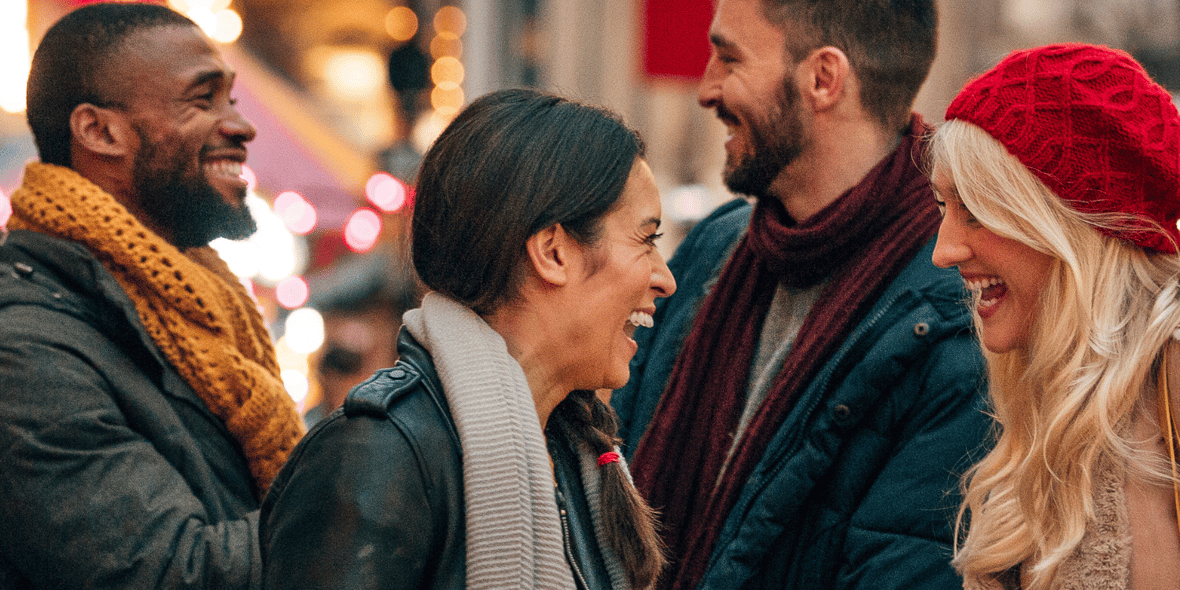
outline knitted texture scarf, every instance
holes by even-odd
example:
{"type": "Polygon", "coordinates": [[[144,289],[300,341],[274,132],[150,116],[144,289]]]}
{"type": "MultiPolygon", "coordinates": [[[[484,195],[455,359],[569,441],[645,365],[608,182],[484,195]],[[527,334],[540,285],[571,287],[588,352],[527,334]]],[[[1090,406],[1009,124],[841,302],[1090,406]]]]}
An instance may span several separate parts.
{"type": "Polygon", "coordinates": [[[797,394],[803,391],[884,290],[935,232],[940,218],[927,180],[918,167],[928,129],[916,114],[899,146],[868,173],[862,182],[801,224],[791,219],[778,199],[762,199],[753,211],[750,226],[699,311],[647,433],[638,446],[632,463],[636,486],[662,515],[664,537],[674,561],[659,583],[661,588],[693,589],[705,572],[718,536],[749,477],[787,415],[797,394]],[[744,405],[753,355],[777,285],[812,287],[830,276],[830,281],[807,317],[770,390],[734,450],[728,466],[723,465],[744,405]]]}
{"type": "Polygon", "coordinates": [[[403,320],[408,331],[432,356],[460,438],[462,452],[466,531],[466,587],[473,590],[509,588],[532,589],[574,589],[573,575],[564,555],[562,528],[555,497],[553,472],[533,397],[522,368],[509,353],[504,339],[470,309],[443,295],[431,293],[424,298],[420,308],[404,313],[403,320]]]}
{"type": "Polygon", "coordinates": [[[109,194],[69,168],[39,163],[28,164],[21,187],[11,195],[13,213],[8,226],[35,231],[84,245],[116,279],[134,305],[143,324],[154,343],[215,416],[219,417],[242,449],[261,498],[304,431],[302,422],[279,376],[279,369],[269,334],[249,294],[211,248],[203,247],[182,252],[145,227],[109,194]]]}

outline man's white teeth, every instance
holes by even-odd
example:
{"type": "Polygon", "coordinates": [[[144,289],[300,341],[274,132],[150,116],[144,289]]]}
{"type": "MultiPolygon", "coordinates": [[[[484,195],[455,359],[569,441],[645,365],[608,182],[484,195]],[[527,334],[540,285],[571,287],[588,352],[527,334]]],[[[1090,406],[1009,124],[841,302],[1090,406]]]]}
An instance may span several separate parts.
{"type": "Polygon", "coordinates": [[[969,289],[973,291],[980,291],[994,285],[1003,284],[1003,281],[997,277],[990,277],[976,280],[966,281],[966,284],[969,289]]]}
{"type": "Polygon", "coordinates": [[[242,163],[226,160],[217,160],[208,163],[204,166],[212,173],[220,175],[237,177],[242,174],[242,163]]]}
{"type": "Polygon", "coordinates": [[[650,328],[654,326],[654,321],[651,315],[647,313],[639,311],[634,311],[629,315],[628,322],[631,324],[638,327],[645,327],[650,328]]]}

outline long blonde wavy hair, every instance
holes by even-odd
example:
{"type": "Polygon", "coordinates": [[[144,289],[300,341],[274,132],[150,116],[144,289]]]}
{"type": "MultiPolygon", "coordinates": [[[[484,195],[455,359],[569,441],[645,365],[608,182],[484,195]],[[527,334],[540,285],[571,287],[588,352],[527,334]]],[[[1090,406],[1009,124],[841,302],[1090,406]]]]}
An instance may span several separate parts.
{"type": "Polygon", "coordinates": [[[964,500],[956,525],[958,542],[953,564],[965,578],[986,584],[1022,570],[1021,586],[1030,590],[1050,589],[1063,560],[1077,547],[1094,512],[1094,481],[1100,464],[1111,461],[1139,475],[1171,481],[1170,467],[1133,449],[1125,435],[1132,415],[1154,399],[1156,376],[1163,354],[1180,322],[1180,257],[1148,251],[1096,231],[1095,227],[1122,228],[1129,218],[1118,214],[1081,214],[1071,209],[992,137],[974,124],[953,120],[941,125],[932,139],[931,167],[952,179],[965,206],[985,228],[1051,256],[1053,260],[1026,348],[999,354],[984,350],[989,372],[989,394],[996,424],[996,447],[964,476],[964,500]]]}

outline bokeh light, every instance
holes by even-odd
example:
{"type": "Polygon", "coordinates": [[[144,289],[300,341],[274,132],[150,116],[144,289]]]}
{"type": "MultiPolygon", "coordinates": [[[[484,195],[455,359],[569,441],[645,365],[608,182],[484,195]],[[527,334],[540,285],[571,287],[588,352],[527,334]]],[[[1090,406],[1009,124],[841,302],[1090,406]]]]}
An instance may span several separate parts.
{"type": "Polygon", "coordinates": [[[231,0],[169,0],[168,5],[178,12],[186,13],[195,10],[207,10],[215,13],[228,8],[231,4],[231,0]]]}
{"type": "Polygon", "coordinates": [[[246,203],[259,229],[245,241],[232,241],[219,238],[210,244],[226,262],[234,274],[240,277],[258,277],[268,284],[272,285],[289,276],[300,273],[306,262],[306,245],[296,240],[294,235],[265,201],[252,192],[247,195],[246,203]]]}
{"type": "Polygon", "coordinates": [[[431,91],[431,103],[433,108],[441,114],[451,116],[458,113],[464,104],[465,96],[463,90],[459,87],[446,87],[440,86],[431,91]]]}
{"type": "Polygon", "coordinates": [[[310,392],[311,385],[308,377],[304,372],[294,369],[285,369],[281,371],[280,375],[287,393],[296,404],[298,408],[302,411],[302,405],[310,392]]]}
{"type": "Polygon", "coordinates": [[[368,252],[376,244],[382,229],[382,222],[380,216],[371,209],[362,208],[353,212],[348,218],[345,224],[343,233],[346,246],[351,250],[358,253],[368,252]]]}
{"type": "Polygon", "coordinates": [[[445,38],[441,36],[435,36],[430,43],[430,52],[432,57],[436,59],[444,57],[452,57],[457,58],[461,57],[463,49],[463,44],[461,40],[457,38],[445,38]]]}
{"type": "Polygon", "coordinates": [[[419,24],[417,16],[412,9],[404,6],[397,6],[390,10],[385,17],[385,28],[390,37],[398,41],[407,41],[413,38],[417,32],[419,24]]]}
{"type": "Polygon", "coordinates": [[[458,38],[465,32],[466,26],[466,16],[460,8],[453,6],[444,6],[436,12],[433,22],[436,33],[440,36],[451,38],[458,38]]]}
{"type": "Polygon", "coordinates": [[[215,24],[214,31],[209,35],[213,40],[225,44],[231,43],[237,40],[241,35],[243,28],[243,23],[239,14],[235,11],[231,9],[226,9],[215,13],[215,24]]]}
{"type": "Polygon", "coordinates": [[[288,347],[293,351],[300,354],[310,354],[320,348],[324,342],[325,336],[323,319],[319,312],[311,308],[304,307],[293,311],[289,314],[284,324],[284,338],[288,347]]]}
{"type": "Polygon", "coordinates": [[[432,80],[435,85],[442,85],[448,83],[452,83],[456,85],[461,85],[465,76],[465,72],[464,67],[458,59],[449,56],[445,56],[436,60],[431,69],[431,76],[432,80]]]}
{"type": "Polygon", "coordinates": [[[190,18],[214,41],[225,44],[232,43],[240,37],[243,27],[242,18],[237,12],[229,7],[232,0],[168,0],[168,6],[190,18]]]}
{"type": "Polygon", "coordinates": [[[255,196],[247,199],[247,203],[258,225],[258,231],[248,240],[258,246],[260,255],[258,276],[272,284],[276,283],[286,277],[299,272],[299,259],[294,236],[286,227],[282,220],[277,216],[263,200],[255,196]]]}
{"type": "Polygon", "coordinates": [[[379,172],[370,177],[366,184],[365,192],[367,200],[381,210],[388,213],[396,211],[405,205],[407,197],[407,188],[403,182],[387,173],[379,172]]]}
{"type": "Polygon", "coordinates": [[[412,146],[420,153],[426,153],[431,145],[435,141],[458,112],[454,111],[447,113],[442,113],[436,110],[424,114],[416,121],[410,136],[412,146]]]}
{"type": "Polygon", "coordinates": [[[280,305],[287,309],[295,309],[304,305],[308,300],[310,293],[309,283],[302,276],[292,276],[283,279],[276,284],[274,290],[276,299],[280,305]]]}
{"type": "Polygon", "coordinates": [[[377,95],[384,91],[385,77],[385,64],[383,58],[374,51],[366,48],[332,48],[326,58],[324,68],[324,78],[335,92],[346,98],[361,99],[377,95]]]}
{"type": "Polygon", "coordinates": [[[318,221],[318,215],[315,207],[296,191],[284,191],[275,198],[274,205],[274,212],[281,218],[288,229],[296,234],[304,235],[310,232],[315,228],[318,221]]]}
{"type": "Polygon", "coordinates": [[[238,241],[219,238],[210,243],[210,244],[227,264],[232,272],[240,278],[251,277],[257,274],[259,270],[259,262],[261,258],[261,250],[257,245],[248,241],[238,241]]]}
{"type": "Polygon", "coordinates": [[[285,336],[275,342],[275,351],[282,379],[286,390],[295,402],[298,410],[303,412],[311,390],[311,384],[308,376],[311,372],[309,353],[298,353],[291,349],[285,336]]]}
{"type": "Polygon", "coordinates": [[[257,183],[257,177],[253,170],[248,165],[242,164],[242,171],[240,178],[247,182],[247,189],[251,191],[255,190],[257,183]]]}
{"type": "Polygon", "coordinates": [[[0,109],[12,113],[18,113],[24,110],[26,105],[25,92],[31,57],[29,47],[30,37],[27,28],[28,12],[28,3],[23,0],[8,2],[0,2],[0,53],[3,57],[0,61],[0,109]]]}
{"type": "Polygon", "coordinates": [[[10,199],[5,195],[3,191],[0,191],[0,226],[6,225],[7,221],[11,217],[12,211],[10,199]]]}

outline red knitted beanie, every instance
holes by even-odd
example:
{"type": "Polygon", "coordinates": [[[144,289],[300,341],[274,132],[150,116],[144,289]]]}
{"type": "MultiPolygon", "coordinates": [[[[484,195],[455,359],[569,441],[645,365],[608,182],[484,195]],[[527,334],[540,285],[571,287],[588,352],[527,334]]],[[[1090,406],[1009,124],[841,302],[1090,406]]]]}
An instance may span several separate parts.
{"type": "MultiPolygon", "coordinates": [[[[1172,240],[1180,241],[1176,223],[1180,215],[1180,117],[1169,93],[1149,78],[1144,69],[1125,52],[1104,47],[1079,44],[1060,44],[1013,52],[992,69],[969,82],[948,107],[946,120],[961,119],[984,129],[1076,211],[1088,213],[1127,213],[1160,225],[1172,240]]],[[[1176,253],[1176,245],[1145,221],[1123,231],[1099,230],[1144,248],[1176,253]]]]}

